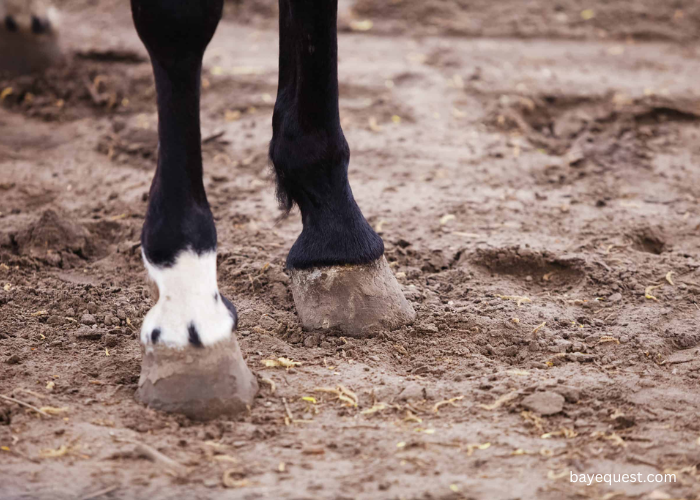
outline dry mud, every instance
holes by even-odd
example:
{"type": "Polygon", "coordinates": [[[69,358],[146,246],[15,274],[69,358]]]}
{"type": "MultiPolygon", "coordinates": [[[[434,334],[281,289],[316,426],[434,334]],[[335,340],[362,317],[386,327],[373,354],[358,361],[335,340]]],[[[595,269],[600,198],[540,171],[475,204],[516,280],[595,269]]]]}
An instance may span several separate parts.
{"type": "Polygon", "coordinates": [[[218,226],[220,288],[239,308],[241,349],[261,382],[261,391],[248,416],[204,424],[146,409],[134,400],[141,360],[137,331],[152,300],[140,259],[139,238],[157,146],[153,83],[146,55],[134,33],[125,2],[64,2],[64,63],[43,75],[0,79],[4,92],[0,121],[0,394],[52,412],[48,417],[4,399],[0,407],[0,499],[220,499],[631,499],[700,498],[696,465],[700,462],[700,328],[700,143],[699,52],[694,44],[698,14],[695,2],[589,2],[593,17],[578,10],[578,2],[458,2],[360,2],[342,6],[340,46],[341,116],[352,151],[351,180],[359,205],[386,242],[386,257],[418,315],[415,324],[362,339],[301,331],[283,261],[301,226],[297,212],[281,220],[266,154],[277,75],[277,32],[270,2],[232,4],[205,58],[202,106],[206,186],[218,226]],[[584,486],[569,481],[569,473],[676,474],[676,482],[584,486]],[[289,368],[263,365],[282,356],[302,364],[289,368]]]}

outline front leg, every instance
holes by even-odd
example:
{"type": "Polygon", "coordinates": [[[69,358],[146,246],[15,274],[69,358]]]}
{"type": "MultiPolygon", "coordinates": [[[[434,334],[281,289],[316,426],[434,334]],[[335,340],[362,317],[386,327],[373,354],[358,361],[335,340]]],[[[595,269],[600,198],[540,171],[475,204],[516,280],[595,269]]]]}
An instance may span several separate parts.
{"type": "Polygon", "coordinates": [[[361,336],[378,327],[394,328],[412,321],[416,315],[386,263],[383,242],[366,220],[354,199],[348,180],[349,148],[340,125],[338,103],[337,46],[337,0],[280,0],[280,43],[279,84],[273,119],[273,136],[270,146],[270,157],[277,175],[278,197],[283,208],[289,211],[295,203],[301,211],[303,230],[288,255],[287,266],[292,275],[292,292],[303,326],[308,329],[339,328],[349,335],[361,336]]]}
{"type": "Polygon", "coordinates": [[[158,301],[145,317],[141,333],[144,357],[138,395],[142,401],[154,408],[184,413],[194,418],[208,418],[241,411],[251,404],[257,389],[257,383],[244,361],[234,335],[237,319],[235,307],[219,293],[216,272],[216,229],[203,185],[200,122],[200,89],[202,57],[221,16],[223,0],[132,0],[132,10],[136,28],[151,57],[157,90],[159,146],[158,164],[150,192],[147,211],[142,233],[142,251],[145,265],[159,292],[158,301]]]}

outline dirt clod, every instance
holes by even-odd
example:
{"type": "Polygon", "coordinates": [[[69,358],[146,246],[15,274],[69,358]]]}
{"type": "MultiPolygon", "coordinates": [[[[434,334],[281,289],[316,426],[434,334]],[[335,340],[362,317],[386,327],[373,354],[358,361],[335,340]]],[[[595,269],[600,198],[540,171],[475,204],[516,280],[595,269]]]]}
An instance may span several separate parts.
{"type": "Polygon", "coordinates": [[[55,210],[46,210],[37,221],[19,232],[14,236],[19,254],[39,258],[51,264],[62,264],[65,258],[67,264],[75,262],[74,256],[85,259],[96,255],[97,249],[90,233],[85,227],[70,219],[60,216],[55,210]]]}
{"type": "Polygon", "coordinates": [[[86,313],[81,316],[81,323],[88,326],[97,324],[96,323],[96,319],[92,314],[86,313]]]}
{"type": "Polygon", "coordinates": [[[522,404],[525,408],[543,416],[548,416],[553,415],[562,411],[564,406],[565,398],[561,395],[554,392],[546,391],[544,392],[538,392],[523,399],[522,404]]]}
{"type": "Polygon", "coordinates": [[[15,354],[13,354],[6,359],[5,362],[10,365],[15,365],[20,363],[21,359],[19,355],[15,354]]]}

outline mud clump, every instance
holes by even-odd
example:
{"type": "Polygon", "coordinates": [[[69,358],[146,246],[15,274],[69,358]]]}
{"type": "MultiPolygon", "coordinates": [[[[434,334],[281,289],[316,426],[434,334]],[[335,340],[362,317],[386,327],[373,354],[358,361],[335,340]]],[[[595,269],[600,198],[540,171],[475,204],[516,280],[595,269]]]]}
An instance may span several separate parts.
{"type": "Polygon", "coordinates": [[[565,399],[562,395],[554,392],[541,392],[529,396],[523,400],[522,405],[527,409],[545,416],[553,415],[562,411],[564,405],[565,399]]]}
{"type": "Polygon", "coordinates": [[[31,257],[50,265],[65,268],[73,267],[81,260],[85,260],[97,256],[102,250],[90,231],[84,226],[68,218],[59,216],[57,212],[49,209],[44,212],[38,220],[16,234],[9,237],[13,244],[15,252],[22,256],[31,257]]]}

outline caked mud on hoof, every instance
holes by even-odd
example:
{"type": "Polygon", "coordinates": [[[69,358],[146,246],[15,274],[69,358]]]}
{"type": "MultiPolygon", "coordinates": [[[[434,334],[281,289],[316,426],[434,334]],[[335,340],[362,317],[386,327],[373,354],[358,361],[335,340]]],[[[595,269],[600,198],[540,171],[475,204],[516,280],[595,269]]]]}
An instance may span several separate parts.
{"type": "Polygon", "coordinates": [[[383,256],[375,262],[364,265],[335,266],[303,270],[291,270],[292,283],[291,287],[297,311],[300,317],[303,327],[308,330],[323,329],[340,329],[345,335],[357,337],[369,336],[379,329],[393,329],[412,322],[415,318],[416,314],[412,306],[405,298],[400,286],[387,264],[386,260],[383,256]]]}
{"type": "Polygon", "coordinates": [[[209,420],[223,415],[232,416],[246,411],[252,404],[258,389],[257,380],[245,363],[236,339],[232,338],[206,347],[189,346],[182,348],[170,348],[163,345],[148,346],[143,348],[143,361],[137,396],[139,400],[151,408],[163,411],[183,414],[194,420],[209,420]]]}

